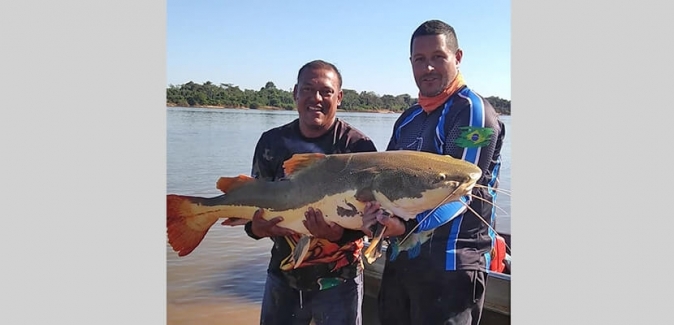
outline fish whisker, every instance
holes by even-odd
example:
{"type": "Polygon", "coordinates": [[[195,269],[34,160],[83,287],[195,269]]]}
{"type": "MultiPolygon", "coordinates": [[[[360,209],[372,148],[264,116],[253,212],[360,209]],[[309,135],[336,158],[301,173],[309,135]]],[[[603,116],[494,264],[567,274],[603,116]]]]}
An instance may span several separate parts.
{"type": "MultiPolygon", "coordinates": [[[[489,228],[498,236],[502,236],[488,223],[473,209],[467,204],[461,201],[458,202],[460,202],[469,210],[479,218],[479,220],[483,222],[489,228]]],[[[505,245],[508,250],[512,251],[512,250],[506,243],[505,245]]]]}
{"type": "Polygon", "coordinates": [[[509,190],[497,188],[489,187],[484,185],[476,184],[475,183],[475,187],[478,188],[482,188],[497,192],[507,196],[511,197],[512,192],[509,190]]]}
{"type": "MultiPolygon", "coordinates": [[[[457,189],[444,198],[442,202],[432,209],[422,220],[418,222],[416,226],[412,228],[412,230],[401,240],[399,244],[402,245],[408,238],[419,226],[422,223],[440,206],[446,202],[458,189],[457,189]]],[[[474,214],[489,228],[497,235],[500,236],[500,234],[490,225],[473,209],[466,203],[462,201],[458,200],[458,201],[474,214]]],[[[503,212],[507,215],[509,215],[506,211],[497,205],[481,197],[470,194],[471,199],[472,197],[490,204],[503,212]]],[[[511,249],[506,243],[506,246],[510,251],[511,249]]],[[[482,187],[487,187],[479,185],[482,187]]]]}
{"type": "Polygon", "coordinates": [[[475,195],[471,195],[472,198],[477,199],[493,206],[501,211],[506,215],[509,215],[509,213],[505,210],[494,203],[491,202],[486,199],[483,198],[475,195]]]}

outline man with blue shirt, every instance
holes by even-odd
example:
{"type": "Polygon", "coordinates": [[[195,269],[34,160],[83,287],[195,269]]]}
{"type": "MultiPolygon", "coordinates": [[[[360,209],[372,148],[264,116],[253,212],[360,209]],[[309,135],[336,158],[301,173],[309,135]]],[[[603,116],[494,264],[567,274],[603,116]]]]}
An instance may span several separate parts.
{"type": "Polygon", "coordinates": [[[462,54],[454,29],[443,21],[431,20],[420,25],[413,33],[410,45],[412,70],[419,92],[419,102],[402,113],[395,123],[387,150],[416,150],[448,155],[474,163],[482,169],[483,175],[470,197],[463,198],[464,203],[456,202],[443,205],[431,213],[427,211],[406,222],[398,218],[387,217],[379,208],[378,204],[368,204],[364,217],[367,224],[375,219],[387,227],[386,235],[390,239],[379,295],[379,317],[382,324],[479,324],[485,295],[486,274],[490,263],[490,253],[496,236],[486,224],[493,226],[495,191],[500,164],[500,152],[505,132],[504,126],[491,104],[467,86],[459,70],[462,54]]]}

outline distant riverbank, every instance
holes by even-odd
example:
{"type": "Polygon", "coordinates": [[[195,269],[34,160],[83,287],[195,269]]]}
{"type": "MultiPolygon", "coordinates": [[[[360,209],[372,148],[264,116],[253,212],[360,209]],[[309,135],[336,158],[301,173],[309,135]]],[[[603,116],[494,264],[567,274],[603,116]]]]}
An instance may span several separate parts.
{"type": "MultiPolygon", "coordinates": [[[[295,105],[292,89],[286,90],[277,88],[270,80],[260,90],[242,89],[231,84],[222,84],[218,86],[208,81],[203,84],[191,82],[181,85],[170,85],[167,89],[166,101],[168,106],[179,107],[232,108],[274,110],[293,110],[295,105]]],[[[387,94],[382,95],[369,91],[358,91],[350,89],[342,89],[343,94],[340,106],[342,112],[397,113],[401,113],[419,100],[408,94],[391,95],[387,94]]],[[[500,115],[511,115],[511,104],[509,100],[494,96],[484,97],[500,115]]]]}
{"type": "MultiPolygon", "coordinates": [[[[368,110],[350,110],[338,109],[338,112],[347,112],[378,113],[387,113],[385,114],[394,113],[400,113],[402,112],[397,112],[386,109],[368,110]]],[[[241,107],[222,106],[206,105],[195,105],[190,107],[196,108],[200,108],[223,109],[225,108],[230,109],[237,109],[248,110],[252,108],[245,107],[239,106],[241,107]]],[[[268,106],[261,106],[255,109],[258,110],[278,110],[282,111],[286,109],[280,107],[268,106]]],[[[184,106],[179,106],[173,103],[167,103],[166,106],[169,107],[175,107],[180,108],[184,106]]],[[[189,108],[188,106],[184,108],[189,108]]]]}
{"type": "MultiPolygon", "coordinates": [[[[402,113],[386,109],[368,110],[349,110],[339,109],[336,111],[341,112],[368,113],[396,114],[402,113]]],[[[216,106],[210,105],[195,105],[190,107],[199,108],[222,109],[226,108],[228,109],[232,109],[251,110],[251,108],[245,107],[216,106]]],[[[288,110],[283,108],[270,106],[262,106],[254,110],[277,110],[279,111],[288,110]]],[[[167,107],[184,108],[190,108],[188,107],[178,106],[178,105],[171,103],[166,104],[167,107]]],[[[509,116],[510,114],[497,113],[498,115],[509,116]]]]}

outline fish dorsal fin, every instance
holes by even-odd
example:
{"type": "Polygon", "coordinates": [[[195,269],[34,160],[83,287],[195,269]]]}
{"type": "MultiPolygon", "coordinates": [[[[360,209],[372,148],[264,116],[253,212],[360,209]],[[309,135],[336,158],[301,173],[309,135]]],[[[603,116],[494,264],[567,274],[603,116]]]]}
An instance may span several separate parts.
{"type": "Polygon", "coordinates": [[[286,177],[289,177],[299,171],[312,165],[318,161],[325,158],[326,155],[322,153],[305,153],[303,154],[295,154],[289,159],[284,162],[283,166],[286,177]]]}
{"type": "Polygon", "coordinates": [[[241,175],[234,177],[221,177],[217,182],[216,187],[223,192],[226,193],[251,181],[256,180],[249,176],[241,174],[241,175]]]}

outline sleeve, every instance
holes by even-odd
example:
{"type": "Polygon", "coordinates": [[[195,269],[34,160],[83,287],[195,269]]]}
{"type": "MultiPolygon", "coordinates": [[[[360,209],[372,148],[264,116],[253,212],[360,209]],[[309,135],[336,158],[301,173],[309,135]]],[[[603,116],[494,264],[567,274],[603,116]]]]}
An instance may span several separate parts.
{"type": "Polygon", "coordinates": [[[497,116],[490,104],[480,97],[472,93],[468,93],[468,107],[460,111],[455,119],[453,124],[448,130],[445,142],[445,153],[458,159],[462,159],[477,165],[485,174],[489,168],[498,145],[500,136],[502,136],[502,129],[497,116]]]}
{"type": "MultiPolygon", "coordinates": [[[[445,139],[445,153],[458,159],[462,159],[478,166],[485,175],[497,146],[498,136],[502,131],[496,115],[491,106],[475,93],[468,92],[466,96],[461,96],[467,99],[467,105],[460,110],[447,132],[445,139]]],[[[470,197],[462,197],[460,202],[452,202],[442,205],[429,216],[429,211],[421,213],[415,218],[419,225],[415,232],[431,230],[447,223],[464,212],[469,201],[470,197]]]]}

